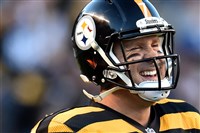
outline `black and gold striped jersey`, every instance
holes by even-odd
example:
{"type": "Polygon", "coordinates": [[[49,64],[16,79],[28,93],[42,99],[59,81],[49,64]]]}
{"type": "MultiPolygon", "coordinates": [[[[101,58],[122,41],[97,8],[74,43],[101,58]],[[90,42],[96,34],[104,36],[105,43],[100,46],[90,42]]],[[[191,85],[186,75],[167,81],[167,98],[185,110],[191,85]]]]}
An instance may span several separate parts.
{"type": "Polygon", "coordinates": [[[158,102],[152,106],[152,112],[154,112],[151,116],[152,118],[147,127],[144,127],[135,121],[105,106],[98,103],[94,103],[88,106],[72,108],[72,109],[58,111],[47,116],[38,122],[32,130],[31,133],[63,132],[75,132],[79,133],[86,132],[110,133],[127,132],[142,133],[146,132],[151,133],[157,132],[162,133],[186,133],[184,132],[193,133],[200,133],[200,116],[199,111],[189,104],[185,102],[180,100],[165,99],[158,102]]]}

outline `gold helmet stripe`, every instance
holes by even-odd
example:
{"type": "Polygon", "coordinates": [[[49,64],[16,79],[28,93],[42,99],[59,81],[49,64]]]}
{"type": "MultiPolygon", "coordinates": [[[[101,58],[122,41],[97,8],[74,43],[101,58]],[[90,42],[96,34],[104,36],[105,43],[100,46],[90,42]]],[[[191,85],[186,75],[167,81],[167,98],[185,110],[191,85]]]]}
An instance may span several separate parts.
{"type": "Polygon", "coordinates": [[[152,17],[151,13],[150,12],[145,3],[141,0],[134,0],[137,4],[142,12],[145,18],[146,17],[152,17]]]}

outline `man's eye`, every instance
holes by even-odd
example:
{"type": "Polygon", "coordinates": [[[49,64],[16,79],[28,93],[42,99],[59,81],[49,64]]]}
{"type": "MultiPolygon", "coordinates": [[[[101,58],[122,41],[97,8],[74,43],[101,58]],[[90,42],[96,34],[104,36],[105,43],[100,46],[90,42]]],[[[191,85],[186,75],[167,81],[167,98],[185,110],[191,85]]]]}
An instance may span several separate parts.
{"type": "Polygon", "coordinates": [[[156,43],[151,45],[154,47],[157,47],[159,45],[156,43]]]}
{"type": "Polygon", "coordinates": [[[138,53],[133,53],[129,55],[128,54],[127,59],[129,61],[133,61],[140,57],[141,55],[138,53]]]}

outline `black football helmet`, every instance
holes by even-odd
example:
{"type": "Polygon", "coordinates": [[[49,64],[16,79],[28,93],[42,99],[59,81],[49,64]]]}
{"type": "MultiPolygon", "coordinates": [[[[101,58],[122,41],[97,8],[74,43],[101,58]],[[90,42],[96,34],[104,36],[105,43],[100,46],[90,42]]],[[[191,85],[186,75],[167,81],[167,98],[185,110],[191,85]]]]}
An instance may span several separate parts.
{"type": "MultiPolygon", "coordinates": [[[[160,17],[154,6],[147,0],[92,0],[80,13],[75,22],[72,34],[73,47],[75,56],[80,67],[81,73],[81,78],[86,82],[90,81],[105,88],[111,88],[117,86],[128,89],[133,93],[137,93],[141,97],[146,100],[155,101],[167,97],[169,94],[170,90],[176,87],[179,75],[179,56],[174,53],[174,37],[175,31],[171,25],[167,23],[164,19],[160,17]],[[162,45],[163,56],[154,57],[135,61],[127,62],[129,61],[120,62],[115,55],[113,51],[113,46],[117,41],[121,41],[125,39],[133,39],[148,36],[150,35],[158,35],[163,38],[162,45]],[[132,77],[135,75],[131,74],[130,65],[149,61],[153,62],[157,72],[158,77],[158,81],[145,81],[140,84],[136,84],[132,77]],[[161,79],[157,61],[157,60],[164,59],[166,63],[166,78],[161,79]]],[[[122,45],[122,52],[124,51],[122,45]]]]}

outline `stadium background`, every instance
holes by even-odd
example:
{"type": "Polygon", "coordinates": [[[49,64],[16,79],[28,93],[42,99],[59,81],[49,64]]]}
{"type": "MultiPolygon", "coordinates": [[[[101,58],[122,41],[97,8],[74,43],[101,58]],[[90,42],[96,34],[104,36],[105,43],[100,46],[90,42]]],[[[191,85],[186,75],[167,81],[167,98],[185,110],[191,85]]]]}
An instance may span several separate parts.
{"type": "MultiPolygon", "coordinates": [[[[79,77],[79,70],[74,58],[70,42],[71,31],[75,18],[84,5],[91,0],[5,0],[1,0],[0,7],[1,12],[0,25],[0,50],[1,55],[0,60],[1,67],[0,72],[1,87],[0,94],[0,132],[5,133],[22,133],[29,132],[36,122],[47,114],[51,113],[63,108],[69,108],[78,105],[85,104],[86,98],[82,93],[82,88],[96,95],[100,91],[93,88],[96,86],[83,83],[79,77]]],[[[170,96],[172,98],[176,97],[187,101],[193,105],[198,109],[200,109],[200,42],[200,0],[150,0],[158,10],[161,16],[174,26],[176,30],[176,50],[181,56],[181,73],[179,83],[177,89],[173,90],[170,96]]]]}

